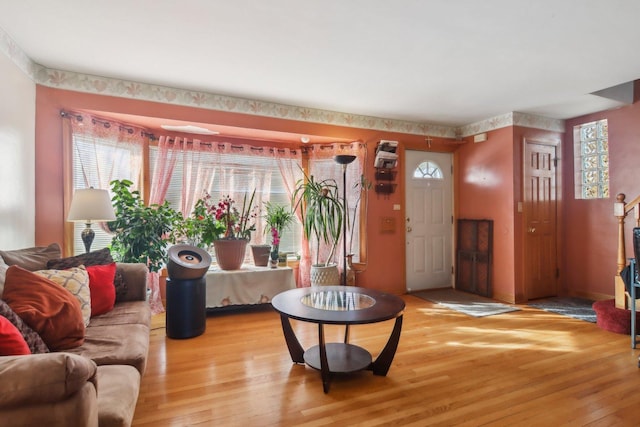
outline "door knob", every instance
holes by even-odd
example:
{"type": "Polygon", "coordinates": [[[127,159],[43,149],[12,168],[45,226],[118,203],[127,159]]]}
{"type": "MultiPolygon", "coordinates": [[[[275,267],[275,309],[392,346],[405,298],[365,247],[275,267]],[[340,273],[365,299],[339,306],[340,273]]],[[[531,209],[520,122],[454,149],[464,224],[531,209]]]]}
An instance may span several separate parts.
{"type": "Polygon", "coordinates": [[[534,233],[536,229],[534,228],[536,227],[530,227],[528,230],[529,233],[534,233]]]}

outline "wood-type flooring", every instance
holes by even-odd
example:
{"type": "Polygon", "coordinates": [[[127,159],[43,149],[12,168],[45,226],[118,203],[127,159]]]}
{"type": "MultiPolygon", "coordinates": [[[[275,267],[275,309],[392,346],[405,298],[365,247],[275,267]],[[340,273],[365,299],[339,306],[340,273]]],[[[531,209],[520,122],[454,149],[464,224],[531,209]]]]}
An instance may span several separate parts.
{"type": "MultiPolygon", "coordinates": [[[[628,336],[601,330],[594,324],[524,306],[522,310],[483,318],[473,318],[409,295],[404,295],[407,306],[399,347],[387,376],[374,376],[369,370],[334,378],[329,393],[324,395],[319,372],[307,366],[292,364],[283,336],[279,316],[269,305],[207,316],[206,332],[199,337],[180,340],[166,338],[163,315],[153,316],[149,360],[142,382],[133,425],[141,426],[505,426],[640,426],[640,371],[637,364],[640,350],[631,350],[628,336]]],[[[375,357],[385,344],[394,322],[351,327],[351,342],[368,349],[375,357]]],[[[304,349],[317,344],[317,325],[292,321],[304,349]]],[[[332,326],[326,328],[328,341],[341,341],[344,328],[332,326]]]]}

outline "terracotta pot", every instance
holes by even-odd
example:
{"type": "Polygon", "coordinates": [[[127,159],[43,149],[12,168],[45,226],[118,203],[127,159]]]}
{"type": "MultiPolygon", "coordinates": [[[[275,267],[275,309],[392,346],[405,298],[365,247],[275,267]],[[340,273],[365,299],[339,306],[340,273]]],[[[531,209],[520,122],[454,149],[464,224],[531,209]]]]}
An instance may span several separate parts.
{"type": "Polygon", "coordinates": [[[220,239],[213,242],[216,260],[218,265],[221,270],[235,270],[240,269],[244,260],[248,241],[244,239],[229,239],[231,240],[220,239]]]}
{"type": "Polygon", "coordinates": [[[255,266],[267,266],[269,262],[271,247],[270,245],[251,245],[251,248],[255,266]]]}

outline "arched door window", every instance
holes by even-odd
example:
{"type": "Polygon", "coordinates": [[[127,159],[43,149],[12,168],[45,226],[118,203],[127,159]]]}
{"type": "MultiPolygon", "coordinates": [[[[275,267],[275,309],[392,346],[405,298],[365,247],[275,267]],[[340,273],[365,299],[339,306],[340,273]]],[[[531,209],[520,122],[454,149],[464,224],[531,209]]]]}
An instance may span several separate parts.
{"type": "Polygon", "coordinates": [[[413,178],[424,179],[443,179],[443,174],[441,168],[435,163],[430,161],[426,161],[419,164],[416,168],[413,173],[413,178]]]}

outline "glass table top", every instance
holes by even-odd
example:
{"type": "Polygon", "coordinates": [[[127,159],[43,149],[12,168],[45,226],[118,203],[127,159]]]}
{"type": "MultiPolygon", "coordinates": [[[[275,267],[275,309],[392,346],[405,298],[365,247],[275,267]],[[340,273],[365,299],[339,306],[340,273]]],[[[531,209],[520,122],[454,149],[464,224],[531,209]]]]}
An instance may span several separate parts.
{"type": "Polygon", "coordinates": [[[329,291],[316,291],[303,296],[301,299],[302,304],[317,309],[333,311],[348,311],[359,310],[369,308],[376,304],[376,300],[372,297],[361,293],[346,291],[338,291],[333,290],[329,291]]]}

